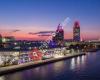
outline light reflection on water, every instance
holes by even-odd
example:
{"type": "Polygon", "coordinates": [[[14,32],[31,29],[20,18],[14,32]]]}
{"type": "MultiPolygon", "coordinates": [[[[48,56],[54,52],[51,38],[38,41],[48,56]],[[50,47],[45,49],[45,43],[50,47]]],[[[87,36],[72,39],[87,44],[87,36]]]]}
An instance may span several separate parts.
{"type": "Polygon", "coordinates": [[[12,76],[6,75],[7,76],[2,76],[1,75],[0,80],[23,80],[22,77],[22,75],[20,74],[16,74],[18,75],[14,74],[10,75],[12,76]]]}
{"type": "Polygon", "coordinates": [[[81,59],[79,56],[76,58],[76,67],[80,67],[81,59]]]}
{"type": "Polygon", "coordinates": [[[75,58],[72,58],[70,64],[70,69],[72,69],[72,70],[76,68],[80,68],[80,67],[85,65],[86,57],[84,54],[83,56],[79,56],[75,58]]]}
{"type": "Polygon", "coordinates": [[[64,62],[60,61],[59,64],[57,61],[53,66],[54,71],[58,71],[63,68],[64,62]]]}
{"type": "Polygon", "coordinates": [[[75,68],[75,58],[73,58],[72,57],[71,62],[70,68],[73,69],[75,68]]]}
{"type": "Polygon", "coordinates": [[[86,56],[84,56],[86,55],[82,56],[81,63],[84,64],[85,64],[86,60],[86,56]]]}

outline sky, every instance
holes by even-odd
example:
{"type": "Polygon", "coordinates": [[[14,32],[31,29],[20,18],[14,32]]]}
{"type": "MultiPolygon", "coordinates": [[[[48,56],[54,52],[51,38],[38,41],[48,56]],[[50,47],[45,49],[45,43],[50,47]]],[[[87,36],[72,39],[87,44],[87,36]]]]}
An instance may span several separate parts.
{"type": "Polygon", "coordinates": [[[27,39],[31,40],[44,39],[48,39],[51,37],[49,36],[39,36],[36,34],[32,35],[28,33],[36,33],[41,31],[45,32],[46,31],[56,31],[56,29],[59,23],[61,24],[62,23],[67,19],[66,24],[62,27],[64,28],[65,36],[64,34],[65,39],[72,39],[73,37],[73,26],[75,21],[79,21],[81,30],[81,38],[84,39],[99,39],[100,37],[100,0],[0,0],[0,34],[3,36],[13,36],[17,39],[27,39]]]}

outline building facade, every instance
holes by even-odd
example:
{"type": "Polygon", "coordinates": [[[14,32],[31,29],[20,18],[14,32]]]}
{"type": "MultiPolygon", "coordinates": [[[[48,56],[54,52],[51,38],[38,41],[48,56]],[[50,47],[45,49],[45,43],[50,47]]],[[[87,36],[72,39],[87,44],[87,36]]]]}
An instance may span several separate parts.
{"type": "Polygon", "coordinates": [[[56,31],[55,35],[54,35],[52,40],[55,42],[59,45],[61,45],[64,39],[64,31],[61,25],[59,24],[56,31]]]}
{"type": "Polygon", "coordinates": [[[0,33],[0,43],[2,43],[2,35],[0,33]]]}
{"type": "Polygon", "coordinates": [[[0,33],[0,49],[2,46],[2,35],[0,33]]]}
{"type": "Polygon", "coordinates": [[[73,31],[73,41],[79,42],[80,40],[80,26],[78,21],[77,20],[74,24],[73,31]]]}

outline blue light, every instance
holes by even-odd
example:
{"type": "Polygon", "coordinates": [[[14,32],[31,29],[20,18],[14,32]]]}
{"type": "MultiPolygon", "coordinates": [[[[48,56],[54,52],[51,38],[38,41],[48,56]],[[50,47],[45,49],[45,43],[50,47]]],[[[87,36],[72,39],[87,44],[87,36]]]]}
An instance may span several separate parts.
{"type": "Polygon", "coordinates": [[[50,49],[51,48],[55,48],[56,47],[56,43],[54,41],[50,41],[49,44],[50,49]]]}

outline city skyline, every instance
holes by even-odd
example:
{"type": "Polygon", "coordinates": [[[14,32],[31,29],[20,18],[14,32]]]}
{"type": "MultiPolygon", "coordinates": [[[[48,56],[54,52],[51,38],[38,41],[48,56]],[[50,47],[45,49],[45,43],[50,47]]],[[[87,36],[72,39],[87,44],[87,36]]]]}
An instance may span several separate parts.
{"type": "Polygon", "coordinates": [[[26,39],[35,40],[39,39],[39,41],[42,37],[42,39],[46,39],[49,37],[47,36],[38,36],[37,34],[31,35],[28,33],[36,33],[40,31],[56,31],[57,27],[59,23],[61,24],[65,23],[63,27],[64,29],[65,35],[65,39],[72,39],[73,37],[73,30],[74,22],[78,20],[80,24],[81,36],[84,39],[99,39],[100,37],[99,31],[100,29],[100,25],[99,21],[100,17],[100,8],[99,10],[100,5],[100,1],[98,0],[75,0],[77,1],[71,0],[1,0],[0,3],[0,34],[2,34],[4,36],[13,36],[17,39],[26,39]]]}

